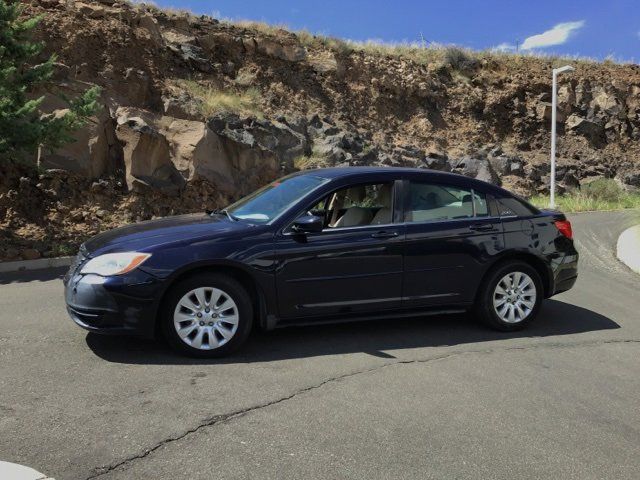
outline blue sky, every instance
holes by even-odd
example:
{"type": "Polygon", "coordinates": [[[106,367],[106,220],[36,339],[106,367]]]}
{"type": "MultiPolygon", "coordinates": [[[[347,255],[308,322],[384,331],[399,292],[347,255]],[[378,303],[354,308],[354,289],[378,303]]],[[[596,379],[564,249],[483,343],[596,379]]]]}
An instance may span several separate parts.
{"type": "Polygon", "coordinates": [[[440,0],[436,1],[386,0],[315,0],[156,0],[157,5],[188,9],[196,13],[236,19],[245,19],[285,24],[294,29],[306,28],[312,32],[356,40],[376,39],[388,42],[419,41],[421,32],[427,42],[451,43],[476,49],[499,48],[509,50],[518,45],[528,51],[581,55],[602,59],[610,55],[618,59],[640,61],[640,0],[475,0],[440,0]]]}

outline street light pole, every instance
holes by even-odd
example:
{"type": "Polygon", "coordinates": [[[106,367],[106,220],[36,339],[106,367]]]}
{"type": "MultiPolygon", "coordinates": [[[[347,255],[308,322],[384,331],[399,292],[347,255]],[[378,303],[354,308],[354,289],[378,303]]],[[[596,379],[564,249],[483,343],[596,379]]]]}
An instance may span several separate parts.
{"type": "Polygon", "coordinates": [[[557,112],[556,114],[557,106],[557,79],[558,75],[564,72],[569,72],[574,71],[574,67],[568,65],[552,70],[552,102],[551,147],[550,162],[551,166],[550,183],[550,208],[555,208],[555,195],[556,173],[556,122],[557,112]]]}

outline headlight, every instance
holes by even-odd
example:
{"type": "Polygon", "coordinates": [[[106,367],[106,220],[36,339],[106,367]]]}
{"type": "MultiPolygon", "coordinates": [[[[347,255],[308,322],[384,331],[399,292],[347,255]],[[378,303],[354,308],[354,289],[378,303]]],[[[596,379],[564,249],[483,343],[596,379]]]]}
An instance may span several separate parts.
{"type": "Polygon", "coordinates": [[[121,275],[131,271],[139,266],[151,256],[151,254],[135,252],[121,252],[102,255],[92,259],[85,264],[81,270],[81,274],[95,274],[103,276],[121,275]]]}

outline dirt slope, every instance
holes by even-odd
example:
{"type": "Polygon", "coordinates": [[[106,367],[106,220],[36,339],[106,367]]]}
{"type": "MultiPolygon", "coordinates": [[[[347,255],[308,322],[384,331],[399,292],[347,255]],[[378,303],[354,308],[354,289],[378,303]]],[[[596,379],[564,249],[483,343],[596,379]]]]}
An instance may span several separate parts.
{"type": "MultiPolygon", "coordinates": [[[[468,52],[457,49],[365,46],[258,25],[235,24],[116,1],[34,0],[26,3],[26,15],[45,14],[37,33],[50,52],[58,52],[59,63],[53,85],[33,95],[45,94],[44,110],[51,112],[65,107],[56,94],[71,94],[95,83],[103,88],[103,110],[77,136],[77,142],[56,153],[43,152],[33,159],[39,170],[0,164],[0,258],[4,260],[72,252],[87,236],[123,223],[161,215],[214,208],[270,179],[295,169],[329,165],[404,165],[451,170],[478,177],[527,193],[543,190],[547,184],[551,69],[569,60],[468,52]]],[[[572,60],[577,72],[562,77],[559,92],[559,175],[561,188],[574,188],[598,176],[614,177],[629,189],[640,185],[640,66],[572,60]]]]}

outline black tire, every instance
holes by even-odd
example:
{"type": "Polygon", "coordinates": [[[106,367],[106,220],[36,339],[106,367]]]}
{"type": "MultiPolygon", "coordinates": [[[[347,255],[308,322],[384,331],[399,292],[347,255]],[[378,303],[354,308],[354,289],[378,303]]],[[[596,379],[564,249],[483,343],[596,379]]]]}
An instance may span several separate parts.
{"type": "Polygon", "coordinates": [[[252,328],[253,322],[253,304],[247,291],[238,281],[227,275],[208,273],[203,273],[191,276],[181,281],[172,287],[164,299],[160,316],[161,327],[163,335],[171,347],[179,353],[198,358],[214,358],[226,356],[238,349],[246,340],[252,328]],[[199,349],[189,345],[181,339],[174,325],[174,313],[179,302],[188,292],[202,287],[219,289],[226,293],[235,303],[238,310],[238,324],[234,335],[225,343],[216,348],[205,350],[199,349]]]}
{"type": "Polygon", "coordinates": [[[513,261],[502,263],[491,270],[485,278],[478,294],[474,308],[475,313],[480,320],[492,328],[502,331],[514,331],[523,329],[538,315],[541,304],[544,297],[544,292],[542,282],[540,276],[536,270],[528,264],[522,261],[513,261]],[[502,319],[494,307],[493,299],[496,288],[499,282],[507,275],[515,272],[522,272],[529,276],[535,285],[536,292],[534,305],[530,312],[524,319],[515,323],[510,323],[502,319]]]}

